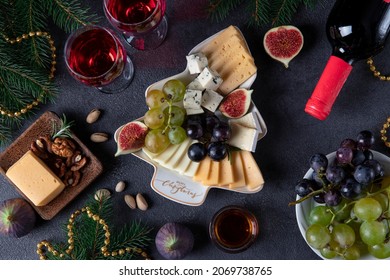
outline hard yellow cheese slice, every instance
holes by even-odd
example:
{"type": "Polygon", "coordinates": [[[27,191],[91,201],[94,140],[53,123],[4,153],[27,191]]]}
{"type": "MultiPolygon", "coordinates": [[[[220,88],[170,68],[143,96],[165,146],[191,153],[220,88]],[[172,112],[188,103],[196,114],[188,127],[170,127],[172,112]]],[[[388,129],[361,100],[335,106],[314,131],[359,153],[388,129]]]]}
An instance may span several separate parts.
{"type": "Polygon", "coordinates": [[[196,181],[201,182],[207,180],[211,167],[211,159],[208,157],[206,157],[206,158],[199,162],[199,165],[195,174],[194,175],[193,179],[196,181]]]}
{"type": "Polygon", "coordinates": [[[231,152],[232,167],[234,179],[234,182],[229,184],[229,189],[233,189],[241,187],[245,187],[246,183],[245,178],[244,169],[239,151],[235,151],[231,152]]]}
{"type": "Polygon", "coordinates": [[[64,190],[65,186],[63,182],[50,170],[48,166],[31,151],[28,151],[16,162],[7,170],[6,175],[31,202],[37,206],[43,206],[47,204],[60,194],[64,190]]]}
{"type": "Polygon", "coordinates": [[[249,189],[253,189],[258,187],[262,188],[264,183],[264,180],[261,172],[252,154],[248,151],[240,151],[240,154],[242,161],[244,169],[244,173],[246,184],[249,189]]]}
{"type": "Polygon", "coordinates": [[[218,185],[219,179],[219,162],[211,160],[210,161],[210,169],[208,175],[208,176],[206,179],[202,180],[202,184],[205,185],[210,186],[214,186],[218,185]]]}
{"type": "Polygon", "coordinates": [[[224,158],[224,159],[220,161],[219,168],[219,176],[218,185],[221,186],[228,186],[228,185],[233,183],[234,181],[233,166],[233,162],[227,157],[224,158]]]}

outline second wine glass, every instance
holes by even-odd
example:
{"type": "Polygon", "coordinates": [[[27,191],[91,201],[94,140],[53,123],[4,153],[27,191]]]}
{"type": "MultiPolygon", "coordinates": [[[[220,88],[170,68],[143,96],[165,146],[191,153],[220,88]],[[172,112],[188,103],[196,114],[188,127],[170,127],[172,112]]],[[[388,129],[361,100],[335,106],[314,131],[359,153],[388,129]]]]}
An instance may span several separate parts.
{"type": "Polygon", "coordinates": [[[104,0],[104,11],[107,18],[112,25],[122,33],[127,43],[128,43],[137,50],[149,50],[157,48],[165,39],[168,29],[168,24],[165,14],[166,4],[166,0],[104,0]]]}

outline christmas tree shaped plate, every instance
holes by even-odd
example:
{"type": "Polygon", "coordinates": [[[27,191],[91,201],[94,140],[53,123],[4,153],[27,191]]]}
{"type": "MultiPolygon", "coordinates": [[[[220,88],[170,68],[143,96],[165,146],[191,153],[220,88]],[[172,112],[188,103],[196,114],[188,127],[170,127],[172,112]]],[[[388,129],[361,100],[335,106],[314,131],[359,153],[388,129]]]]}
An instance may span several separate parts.
{"type": "MultiPolygon", "coordinates": [[[[69,203],[95,180],[101,173],[103,169],[101,163],[81,141],[77,136],[71,133],[71,137],[77,148],[86,159],[86,162],[82,169],[78,169],[81,174],[78,183],[73,186],[70,185],[65,187],[63,191],[47,204],[43,206],[35,206],[27,196],[13,183],[9,180],[10,184],[14,186],[17,191],[30,203],[43,220],[50,220],[57,214],[69,203]]],[[[6,175],[7,170],[24,155],[28,151],[30,150],[32,145],[36,140],[45,135],[51,135],[53,131],[53,125],[60,126],[62,121],[58,116],[58,115],[52,112],[45,112],[10,145],[0,154],[0,172],[8,179],[6,175]]]]}
{"type": "MultiPolygon", "coordinates": [[[[200,182],[194,181],[192,176],[183,175],[173,168],[166,168],[148,156],[143,149],[131,154],[145,161],[153,166],[155,170],[151,182],[152,189],[161,195],[173,201],[183,204],[193,206],[199,206],[205,201],[208,191],[212,188],[216,188],[250,194],[255,193],[261,190],[264,182],[254,187],[249,187],[245,185],[241,187],[233,188],[224,187],[216,185],[204,185],[200,182]]],[[[193,81],[197,74],[190,74],[188,67],[180,73],[157,82],[149,86],[146,90],[145,95],[151,90],[156,89],[161,89],[167,80],[177,79],[181,81],[186,85],[193,81]]],[[[221,38],[221,34],[226,30],[233,29],[238,32],[240,40],[245,44],[245,48],[249,51],[249,48],[240,30],[236,27],[230,26],[203,41],[191,50],[188,54],[193,54],[201,52],[217,38],[221,38]]],[[[258,124],[258,137],[257,141],[264,137],[268,131],[263,118],[252,100],[249,110],[255,117],[258,124]]],[[[256,70],[254,74],[237,86],[240,88],[250,89],[257,76],[256,70]]],[[[119,133],[123,126],[121,126],[115,131],[114,138],[117,143],[119,133]]],[[[143,120],[141,118],[137,120],[143,120]]]]}

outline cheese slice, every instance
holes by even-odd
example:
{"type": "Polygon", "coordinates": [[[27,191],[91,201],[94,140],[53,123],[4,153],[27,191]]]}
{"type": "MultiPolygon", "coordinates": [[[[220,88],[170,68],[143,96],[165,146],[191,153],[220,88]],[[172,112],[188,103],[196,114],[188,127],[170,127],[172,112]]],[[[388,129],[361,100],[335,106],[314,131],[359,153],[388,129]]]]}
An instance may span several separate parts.
{"type": "Polygon", "coordinates": [[[230,159],[229,161],[229,157],[225,157],[224,159],[220,161],[219,168],[219,176],[218,185],[221,186],[228,186],[228,185],[233,183],[234,181],[233,167],[233,163],[230,159]]]}
{"type": "Polygon", "coordinates": [[[232,189],[240,188],[241,187],[245,187],[246,183],[245,178],[244,169],[240,155],[239,151],[233,151],[232,153],[231,151],[232,168],[233,172],[234,182],[229,184],[229,188],[232,189]]]}
{"type": "Polygon", "coordinates": [[[150,152],[147,148],[143,147],[142,150],[151,160],[155,160],[154,159],[158,154],[150,152]]]}
{"type": "Polygon", "coordinates": [[[231,37],[238,36],[242,36],[238,29],[234,26],[231,25],[219,33],[216,37],[212,39],[210,43],[204,47],[201,51],[207,56],[208,56],[224,42],[226,42],[231,37]]]}
{"type": "Polygon", "coordinates": [[[173,163],[172,168],[178,171],[180,171],[184,172],[184,171],[187,167],[188,166],[184,166],[188,158],[190,160],[188,156],[188,149],[189,147],[192,143],[192,139],[188,137],[180,144],[177,144],[180,146],[176,153],[181,155],[175,163],[173,163]]]}
{"type": "Polygon", "coordinates": [[[153,160],[157,162],[162,165],[164,165],[174,156],[176,152],[179,148],[179,145],[175,145],[171,144],[162,152],[154,157],[153,160]]]}
{"type": "Polygon", "coordinates": [[[183,174],[190,177],[194,177],[198,170],[200,166],[200,162],[197,162],[191,161],[186,170],[185,170],[183,174]]]}
{"type": "Polygon", "coordinates": [[[251,189],[258,188],[258,187],[262,188],[264,183],[264,180],[261,172],[253,156],[250,152],[246,151],[241,151],[239,152],[241,157],[244,169],[244,174],[247,187],[251,189]]]}
{"type": "Polygon", "coordinates": [[[234,119],[230,119],[228,120],[229,124],[234,123],[239,124],[246,127],[250,128],[257,129],[260,134],[262,131],[262,129],[258,119],[255,113],[252,111],[243,116],[244,117],[234,119]]]}
{"type": "MultiPolygon", "coordinates": [[[[175,167],[176,171],[177,171],[181,174],[185,174],[184,173],[188,168],[190,164],[192,161],[188,156],[188,155],[189,154],[185,154],[180,160],[175,167]]],[[[192,138],[187,138],[185,141],[185,142],[188,141],[187,149],[187,153],[188,153],[188,149],[191,144],[196,143],[199,141],[195,140],[191,139],[192,138]]]]}
{"type": "Polygon", "coordinates": [[[187,156],[187,151],[190,141],[188,138],[185,141],[180,144],[174,145],[178,147],[170,159],[163,164],[163,166],[169,169],[174,170],[177,165],[178,167],[178,164],[182,158],[187,156]]]}
{"type": "Polygon", "coordinates": [[[210,170],[206,179],[202,180],[202,184],[208,186],[214,186],[218,185],[219,179],[219,163],[220,162],[211,160],[210,165],[210,170]]]}
{"type": "Polygon", "coordinates": [[[231,132],[231,136],[227,143],[232,146],[245,150],[254,152],[256,148],[258,139],[258,131],[255,129],[243,126],[237,123],[232,122],[234,123],[230,123],[231,132]]]}
{"type": "Polygon", "coordinates": [[[197,170],[193,178],[194,181],[203,182],[201,181],[207,180],[209,174],[211,163],[211,159],[208,157],[206,157],[206,158],[199,162],[199,165],[197,170]]]}
{"type": "Polygon", "coordinates": [[[43,206],[48,204],[64,190],[65,185],[45,163],[31,151],[28,151],[6,171],[6,175],[28,199],[36,206],[43,206]]]}

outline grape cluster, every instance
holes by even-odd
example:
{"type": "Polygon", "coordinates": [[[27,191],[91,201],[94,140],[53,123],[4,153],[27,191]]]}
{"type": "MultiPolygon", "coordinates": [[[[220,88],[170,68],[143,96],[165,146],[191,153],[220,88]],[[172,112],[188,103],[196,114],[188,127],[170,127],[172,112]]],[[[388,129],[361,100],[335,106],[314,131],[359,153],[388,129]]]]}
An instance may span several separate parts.
{"type": "Polygon", "coordinates": [[[231,130],[228,123],[219,119],[216,115],[207,113],[204,114],[188,116],[186,126],[187,136],[200,141],[191,145],[188,150],[188,155],[191,160],[199,162],[208,156],[215,161],[223,160],[227,156],[229,147],[225,142],[231,138],[231,130]]]}
{"type": "Polygon", "coordinates": [[[327,157],[320,153],[314,154],[309,161],[310,166],[313,170],[312,177],[300,180],[295,187],[296,194],[302,198],[295,202],[299,203],[311,197],[317,204],[311,210],[308,218],[309,226],[305,232],[307,244],[318,250],[324,258],[334,258],[338,256],[347,259],[359,259],[361,255],[368,254],[381,259],[390,257],[390,207],[389,203],[390,193],[390,177],[385,176],[383,166],[375,159],[370,149],[374,143],[374,135],[369,131],[362,131],[357,135],[356,140],[350,139],[343,140],[336,152],[334,161],[329,161],[327,157]]]}
{"type": "Polygon", "coordinates": [[[186,111],[181,107],[174,104],[183,100],[185,92],[185,85],[179,80],[173,79],[166,82],[163,86],[162,90],[155,89],[148,92],[146,96],[146,103],[149,109],[144,116],[144,122],[150,129],[145,139],[145,146],[151,153],[160,153],[166,149],[171,144],[181,144],[187,137],[186,132],[182,125],[184,123],[186,116],[186,111]]]}

